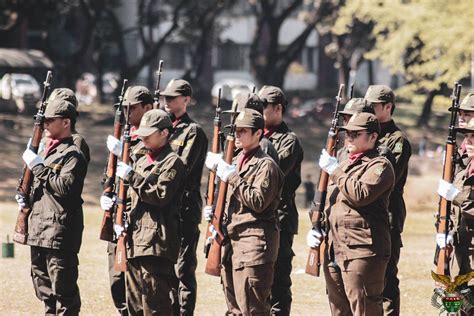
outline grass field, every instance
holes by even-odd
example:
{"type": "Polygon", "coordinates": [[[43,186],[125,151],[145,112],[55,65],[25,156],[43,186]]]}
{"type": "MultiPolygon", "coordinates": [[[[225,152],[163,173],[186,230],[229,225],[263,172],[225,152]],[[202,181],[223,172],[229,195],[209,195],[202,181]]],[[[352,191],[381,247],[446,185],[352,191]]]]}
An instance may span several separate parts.
{"type": "MultiPolygon", "coordinates": [[[[435,242],[434,219],[433,215],[437,205],[436,186],[440,173],[441,161],[439,157],[430,159],[413,156],[405,196],[407,204],[408,216],[403,237],[404,247],[401,254],[400,269],[402,300],[402,315],[438,315],[437,311],[430,304],[433,285],[430,274],[435,242]]],[[[91,148],[92,158],[89,169],[83,196],[85,201],[85,228],[82,248],[80,253],[79,282],[82,299],[82,315],[115,315],[109,291],[107,265],[106,244],[98,239],[99,225],[102,215],[97,202],[101,191],[99,181],[105,162],[106,151],[105,144],[106,135],[111,132],[112,116],[99,113],[87,113],[80,118],[79,131],[83,132],[91,148]]],[[[0,177],[0,238],[3,243],[8,233],[11,237],[17,213],[13,198],[16,183],[21,171],[21,164],[19,160],[28,136],[31,132],[31,118],[7,116],[0,117],[0,142],[2,143],[0,177]]],[[[30,277],[29,250],[27,246],[15,245],[15,259],[0,259],[0,315],[41,315],[43,310],[42,303],[36,299],[30,277]]],[[[296,254],[292,276],[293,282],[293,300],[292,315],[330,315],[323,278],[315,278],[304,273],[304,267],[307,254],[306,233],[309,228],[309,220],[305,209],[300,207],[300,228],[294,244],[294,250],[296,254]]],[[[219,279],[204,274],[204,259],[202,253],[202,245],[198,246],[198,293],[196,315],[224,315],[225,304],[219,279]]],[[[301,136],[305,153],[305,161],[302,168],[303,177],[307,174],[313,174],[313,182],[317,176],[315,158],[324,144],[323,140],[328,130],[316,122],[290,122],[290,126],[301,136]]],[[[418,138],[413,122],[413,111],[407,106],[404,118],[415,143],[418,138]]],[[[210,133],[212,116],[195,111],[195,116],[210,133]]],[[[298,204],[302,205],[303,190],[301,186],[296,197],[298,204]]],[[[201,224],[201,233],[205,228],[201,224]]],[[[208,175],[205,171],[203,180],[208,175]]]]}

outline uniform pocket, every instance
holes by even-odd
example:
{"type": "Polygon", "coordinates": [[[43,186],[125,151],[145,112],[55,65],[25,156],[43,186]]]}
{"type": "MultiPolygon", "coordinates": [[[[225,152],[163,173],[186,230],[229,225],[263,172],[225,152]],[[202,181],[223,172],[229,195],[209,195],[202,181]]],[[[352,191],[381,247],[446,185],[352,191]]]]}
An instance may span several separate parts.
{"type": "Polygon", "coordinates": [[[345,236],[345,240],[348,246],[372,245],[372,236],[370,227],[368,223],[363,219],[357,218],[359,219],[349,219],[351,220],[346,219],[344,220],[345,236]]]}
{"type": "Polygon", "coordinates": [[[266,243],[265,232],[263,228],[248,228],[241,233],[240,234],[239,243],[242,249],[242,254],[252,253],[253,252],[262,252],[266,250],[266,243]]]}

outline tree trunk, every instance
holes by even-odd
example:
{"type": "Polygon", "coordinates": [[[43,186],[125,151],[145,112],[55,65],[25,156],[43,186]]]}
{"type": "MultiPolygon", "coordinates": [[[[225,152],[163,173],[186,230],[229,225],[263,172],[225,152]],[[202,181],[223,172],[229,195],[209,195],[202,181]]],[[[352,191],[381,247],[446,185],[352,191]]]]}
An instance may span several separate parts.
{"type": "Polygon", "coordinates": [[[424,102],[422,112],[418,120],[417,125],[419,126],[423,126],[427,127],[429,122],[430,117],[432,112],[432,104],[435,97],[437,95],[441,92],[438,88],[437,90],[433,90],[429,91],[427,97],[424,102]]]}

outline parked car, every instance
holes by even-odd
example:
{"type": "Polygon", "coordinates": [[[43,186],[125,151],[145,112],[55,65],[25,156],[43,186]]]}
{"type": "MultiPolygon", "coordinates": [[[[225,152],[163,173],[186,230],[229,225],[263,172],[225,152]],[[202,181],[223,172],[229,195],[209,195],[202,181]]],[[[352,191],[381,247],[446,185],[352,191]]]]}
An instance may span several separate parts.
{"type": "Polygon", "coordinates": [[[41,92],[40,87],[35,78],[28,74],[16,73],[7,73],[2,77],[1,84],[1,98],[15,104],[17,112],[21,113],[34,111],[37,103],[41,97],[41,92]]]}
{"type": "Polygon", "coordinates": [[[250,93],[255,85],[252,81],[244,79],[225,78],[216,82],[213,87],[211,91],[212,98],[213,100],[213,104],[216,105],[217,103],[218,93],[219,89],[224,87],[226,85],[230,88],[228,91],[224,91],[221,96],[221,98],[226,100],[231,101],[240,93],[250,93]]]}

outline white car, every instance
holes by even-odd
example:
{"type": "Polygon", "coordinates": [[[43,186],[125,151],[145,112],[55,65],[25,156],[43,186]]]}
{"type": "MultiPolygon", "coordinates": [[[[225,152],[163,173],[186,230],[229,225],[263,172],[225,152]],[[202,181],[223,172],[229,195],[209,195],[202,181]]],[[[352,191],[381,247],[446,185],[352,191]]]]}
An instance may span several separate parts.
{"type": "Polygon", "coordinates": [[[1,95],[2,99],[15,101],[17,106],[18,112],[24,112],[28,110],[33,110],[41,97],[41,90],[40,86],[34,77],[28,74],[13,73],[11,74],[6,74],[2,77],[1,86],[1,95]]]}
{"type": "Polygon", "coordinates": [[[221,98],[225,100],[231,101],[240,93],[250,93],[254,89],[255,85],[252,81],[244,79],[239,79],[228,78],[217,81],[214,85],[211,91],[214,106],[217,102],[218,94],[220,88],[223,89],[221,93],[221,98]]]}

